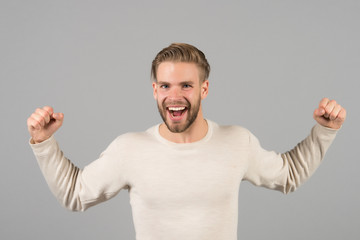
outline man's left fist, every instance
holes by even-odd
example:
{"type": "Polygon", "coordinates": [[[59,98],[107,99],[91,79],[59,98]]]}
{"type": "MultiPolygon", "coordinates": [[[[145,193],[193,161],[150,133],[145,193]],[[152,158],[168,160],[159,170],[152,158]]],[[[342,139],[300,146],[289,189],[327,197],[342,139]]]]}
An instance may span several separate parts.
{"type": "Polygon", "coordinates": [[[323,98],[320,102],[318,107],[314,112],[313,116],[316,121],[320,124],[325,127],[336,129],[339,129],[342,125],[345,120],[346,116],[346,110],[334,100],[331,100],[327,98],[323,98]]]}

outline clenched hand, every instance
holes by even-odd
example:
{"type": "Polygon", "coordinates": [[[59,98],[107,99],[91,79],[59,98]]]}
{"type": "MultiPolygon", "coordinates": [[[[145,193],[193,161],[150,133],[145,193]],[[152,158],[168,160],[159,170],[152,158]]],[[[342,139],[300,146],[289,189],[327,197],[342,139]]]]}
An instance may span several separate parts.
{"type": "Polygon", "coordinates": [[[314,112],[313,116],[316,121],[320,124],[325,127],[336,129],[339,129],[342,125],[345,120],[346,116],[346,110],[334,100],[331,100],[327,98],[323,98],[320,102],[318,107],[314,112]]]}
{"type": "Polygon", "coordinates": [[[53,108],[48,106],[41,108],[37,108],[33,114],[28,118],[27,122],[28,130],[32,138],[30,143],[39,143],[44,141],[52,136],[61,126],[63,122],[64,117],[63,113],[54,113],[53,108]]]}

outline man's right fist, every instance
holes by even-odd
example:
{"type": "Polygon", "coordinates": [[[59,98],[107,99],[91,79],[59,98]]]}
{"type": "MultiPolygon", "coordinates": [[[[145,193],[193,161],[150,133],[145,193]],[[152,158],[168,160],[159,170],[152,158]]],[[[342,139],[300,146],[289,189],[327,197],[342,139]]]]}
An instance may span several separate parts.
{"type": "Polygon", "coordinates": [[[53,108],[48,106],[41,108],[37,108],[33,114],[28,118],[27,122],[28,130],[32,138],[30,143],[39,143],[44,141],[51,137],[61,126],[63,122],[64,117],[63,113],[54,113],[53,108]]]}

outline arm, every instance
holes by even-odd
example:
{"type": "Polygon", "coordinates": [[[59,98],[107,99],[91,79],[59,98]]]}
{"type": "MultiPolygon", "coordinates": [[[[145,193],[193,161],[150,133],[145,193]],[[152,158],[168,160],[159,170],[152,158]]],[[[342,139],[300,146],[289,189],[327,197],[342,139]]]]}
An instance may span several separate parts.
{"type": "Polygon", "coordinates": [[[116,139],[101,155],[99,159],[93,162],[82,170],[77,167],[66,158],[52,135],[61,125],[63,118],[62,114],[57,115],[62,116],[58,119],[54,119],[54,114],[51,107],[45,107],[42,109],[37,109],[35,113],[28,119],[28,125],[29,131],[32,137],[30,144],[37,159],[41,170],[52,192],[62,205],[71,210],[78,211],[84,211],[89,207],[106,200],[116,195],[122,188],[126,188],[126,183],[123,174],[124,165],[118,158],[118,148],[122,146],[116,139]],[[50,124],[59,124],[55,126],[50,124]]]}
{"type": "Polygon", "coordinates": [[[244,179],[249,181],[258,186],[263,186],[272,189],[278,190],[287,193],[293,191],[308,179],[315,171],[324,157],[327,150],[336,136],[337,129],[339,129],[344,121],[346,116],[346,110],[334,102],[324,98],[320,103],[318,108],[314,112],[314,118],[318,123],[312,129],[310,135],[301,142],[293,149],[282,154],[277,153],[264,150],[260,145],[256,137],[249,133],[249,163],[248,170],[245,175],[244,179]]]}
{"type": "Polygon", "coordinates": [[[337,130],[326,128],[318,124],[316,124],[312,129],[310,135],[298,144],[291,150],[281,154],[271,151],[267,151],[262,148],[257,138],[249,132],[250,155],[249,166],[244,179],[249,181],[257,186],[261,186],[287,193],[294,191],[312,175],[318,167],[323,159],[327,150],[334,139],[336,135],[337,130]]]}

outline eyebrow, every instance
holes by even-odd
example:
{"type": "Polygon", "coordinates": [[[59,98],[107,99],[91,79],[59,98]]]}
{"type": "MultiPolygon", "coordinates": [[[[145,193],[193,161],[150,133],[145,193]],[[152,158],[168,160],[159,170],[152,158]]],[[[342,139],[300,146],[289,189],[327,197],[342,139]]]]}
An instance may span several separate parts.
{"type": "Polygon", "coordinates": [[[160,81],[157,82],[158,85],[169,84],[168,82],[160,81]]]}
{"type": "MultiPolygon", "coordinates": [[[[180,85],[187,84],[192,85],[195,83],[192,81],[183,81],[179,83],[180,85]]],[[[169,85],[170,85],[170,83],[165,81],[160,81],[158,82],[157,83],[157,84],[164,85],[164,84],[169,85]]]]}

